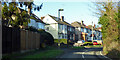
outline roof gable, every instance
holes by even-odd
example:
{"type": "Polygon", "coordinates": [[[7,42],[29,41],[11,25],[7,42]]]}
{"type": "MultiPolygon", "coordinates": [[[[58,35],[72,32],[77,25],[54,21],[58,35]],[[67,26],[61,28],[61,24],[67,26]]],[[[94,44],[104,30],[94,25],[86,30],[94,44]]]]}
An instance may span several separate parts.
{"type": "Polygon", "coordinates": [[[48,24],[58,23],[49,15],[46,15],[46,17],[45,15],[43,19],[42,17],[42,21],[43,21],[48,24]]]}

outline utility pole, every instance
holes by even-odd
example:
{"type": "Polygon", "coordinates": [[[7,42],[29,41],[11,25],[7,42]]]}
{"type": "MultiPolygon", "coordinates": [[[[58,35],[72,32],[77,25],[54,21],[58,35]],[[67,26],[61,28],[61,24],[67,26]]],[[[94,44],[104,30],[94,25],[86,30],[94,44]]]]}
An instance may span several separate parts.
{"type": "Polygon", "coordinates": [[[93,42],[93,20],[92,22],[92,44],[93,42]]]}

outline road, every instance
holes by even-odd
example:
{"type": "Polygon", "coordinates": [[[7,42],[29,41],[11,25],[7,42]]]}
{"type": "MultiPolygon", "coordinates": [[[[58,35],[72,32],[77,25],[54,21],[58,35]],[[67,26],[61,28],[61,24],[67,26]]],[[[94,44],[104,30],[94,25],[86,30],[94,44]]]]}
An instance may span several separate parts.
{"type": "Polygon", "coordinates": [[[112,60],[108,58],[105,56],[103,56],[101,52],[102,52],[102,48],[85,48],[85,49],[77,49],[77,50],[76,49],[68,49],[68,50],[66,50],[66,52],[62,55],[56,58],[62,58],[63,60],[65,59],[65,60],[67,59],[67,60],[71,60],[72,59],[72,60],[112,60]],[[64,59],[63,58],[64,58],[64,59]]]}

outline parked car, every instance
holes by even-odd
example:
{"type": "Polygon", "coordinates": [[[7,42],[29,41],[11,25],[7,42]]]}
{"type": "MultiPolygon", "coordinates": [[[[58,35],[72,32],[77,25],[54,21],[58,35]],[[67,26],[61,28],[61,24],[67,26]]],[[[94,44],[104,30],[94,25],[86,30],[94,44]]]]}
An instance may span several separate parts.
{"type": "Polygon", "coordinates": [[[96,41],[98,45],[102,45],[103,43],[103,41],[101,40],[93,40],[96,41]]]}
{"type": "Polygon", "coordinates": [[[83,40],[79,40],[81,41],[77,41],[77,43],[84,43],[86,41],[83,40]]]}
{"type": "Polygon", "coordinates": [[[97,41],[93,41],[93,45],[98,45],[97,41]]]}
{"type": "Polygon", "coordinates": [[[83,45],[85,41],[83,40],[80,40],[79,42],[78,40],[76,44],[75,42],[73,46],[82,46],[83,45]]]}

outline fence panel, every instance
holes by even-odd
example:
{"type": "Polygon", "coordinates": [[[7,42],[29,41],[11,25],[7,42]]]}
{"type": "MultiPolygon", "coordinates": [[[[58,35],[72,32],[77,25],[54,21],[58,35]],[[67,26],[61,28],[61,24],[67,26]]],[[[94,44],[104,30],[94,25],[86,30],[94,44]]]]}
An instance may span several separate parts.
{"type": "Polygon", "coordinates": [[[4,26],[2,28],[2,53],[5,54],[7,53],[8,55],[10,53],[19,51],[24,50],[28,50],[40,48],[40,34],[36,32],[29,31],[21,30],[14,28],[12,28],[4,26]]]}
{"type": "Polygon", "coordinates": [[[28,41],[29,43],[28,38],[28,30],[26,30],[26,50],[29,50],[28,41]]]}
{"type": "Polygon", "coordinates": [[[25,42],[26,38],[26,34],[25,30],[21,30],[21,50],[26,50],[26,40],[25,42]]]}
{"type": "Polygon", "coordinates": [[[32,48],[36,49],[36,34],[38,33],[34,32],[33,36],[34,35],[33,39],[34,37],[33,42],[34,42],[33,45],[34,47],[32,48]]]}
{"type": "Polygon", "coordinates": [[[2,26],[2,53],[4,54],[8,53],[12,53],[12,43],[11,32],[11,28],[4,26],[2,26]]]}
{"type": "Polygon", "coordinates": [[[14,52],[16,52],[20,50],[20,33],[19,29],[12,28],[10,27],[2,26],[2,53],[4,54],[9,53],[7,54],[14,52]]]}
{"type": "Polygon", "coordinates": [[[31,44],[31,49],[34,49],[34,44],[33,46],[34,42],[33,42],[35,35],[34,37],[34,32],[32,32],[31,37],[32,35],[31,40],[32,43],[31,44]]]}
{"type": "Polygon", "coordinates": [[[36,48],[40,48],[40,35],[41,34],[37,33],[36,40],[36,48]]]}
{"type": "Polygon", "coordinates": [[[12,32],[11,30],[12,34],[12,51],[15,52],[19,51],[20,49],[20,30],[15,28],[12,28],[12,32]]]}
{"type": "Polygon", "coordinates": [[[28,31],[28,49],[31,49],[31,39],[32,35],[31,37],[32,32],[30,31],[28,31]]]}

